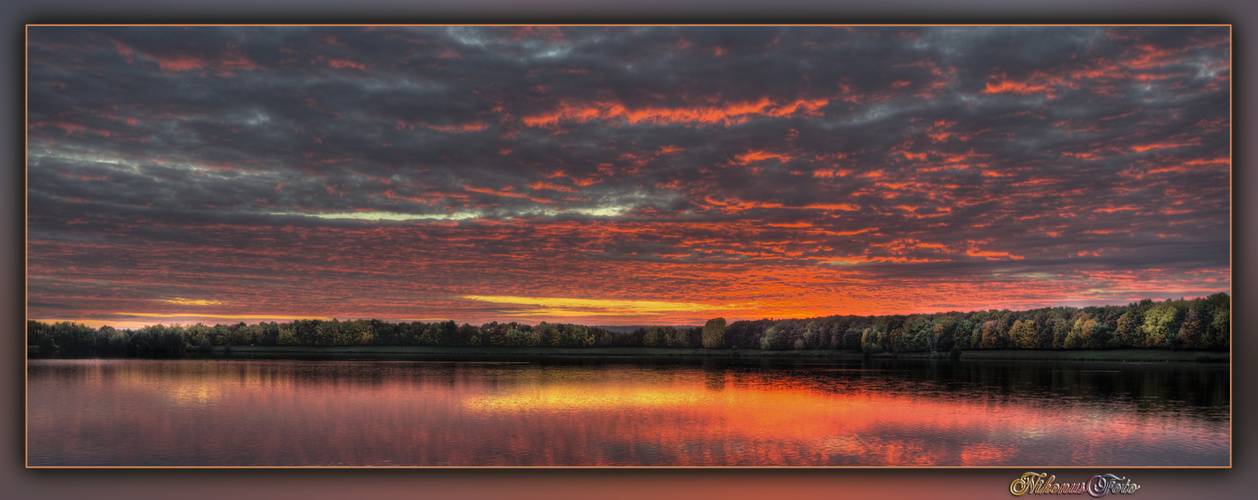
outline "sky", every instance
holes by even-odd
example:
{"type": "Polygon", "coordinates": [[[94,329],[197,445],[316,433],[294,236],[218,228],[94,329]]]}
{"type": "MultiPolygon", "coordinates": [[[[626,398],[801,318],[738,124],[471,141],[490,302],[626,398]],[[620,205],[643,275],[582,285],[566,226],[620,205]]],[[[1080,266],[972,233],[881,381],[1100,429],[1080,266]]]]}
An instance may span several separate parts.
{"type": "Polygon", "coordinates": [[[27,32],[27,317],[114,326],[372,318],[391,321],[566,322],[596,325],[701,324],[709,318],[743,319],[895,314],[1116,304],[1230,292],[1231,42],[1228,26],[791,26],[402,26],[193,26],[157,27],[29,26],[27,32]]]}

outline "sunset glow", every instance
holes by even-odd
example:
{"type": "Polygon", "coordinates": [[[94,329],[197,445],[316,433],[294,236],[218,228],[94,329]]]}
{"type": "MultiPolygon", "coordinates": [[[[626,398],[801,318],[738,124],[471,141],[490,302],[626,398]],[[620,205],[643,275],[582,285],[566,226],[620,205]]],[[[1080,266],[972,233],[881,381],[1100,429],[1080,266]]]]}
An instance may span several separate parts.
{"type": "Polygon", "coordinates": [[[1229,27],[384,27],[135,27],[33,26],[28,29],[27,310],[29,318],[123,327],[155,323],[222,323],[330,319],[564,322],[595,325],[702,324],[707,319],[791,318],[1119,304],[1231,292],[1231,35],[1229,27]]]}
{"type": "Polygon", "coordinates": [[[560,298],[538,298],[499,296],[465,296],[466,299],[497,304],[520,306],[519,310],[503,312],[510,315],[556,316],[560,317],[581,316],[636,316],[657,314],[661,315],[671,313],[721,310],[723,307],[697,303],[621,300],[603,300],[560,298]]]}

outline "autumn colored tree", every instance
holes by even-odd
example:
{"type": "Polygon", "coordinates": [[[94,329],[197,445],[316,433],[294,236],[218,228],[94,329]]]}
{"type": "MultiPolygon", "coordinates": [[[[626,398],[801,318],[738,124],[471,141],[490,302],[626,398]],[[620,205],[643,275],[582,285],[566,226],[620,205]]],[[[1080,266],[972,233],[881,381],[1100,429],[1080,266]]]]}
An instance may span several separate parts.
{"type": "Polygon", "coordinates": [[[1143,328],[1146,338],[1146,347],[1153,347],[1174,348],[1178,346],[1178,334],[1182,320],[1186,311],[1182,301],[1173,301],[1169,299],[1155,305],[1146,313],[1143,328]]]}
{"type": "Polygon", "coordinates": [[[1033,320],[1016,320],[1013,325],[1010,332],[1010,336],[1015,347],[1022,349],[1032,349],[1036,348],[1036,332],[1033,320]]]}
{"type": "Polygon", "coordinates": [[[1196,304],[1188,308],[1186,312],[1179,331],[1180,347],[1184,349],[1193,349],[1201,347],[1205,329],[1205,325],[1201,314],[1200,309],[1196,304]]]}
{"type": "Polygon", "coordinates": [[[760,350],[784,350],[790,348],[790,339],[787,325],[783,323],[778,323],[768,329],[765,333],[760,342],[760,350]]]}
{"type": "Polygon", "coordinates": [[[987,349],[992,349],[999,348],[1000,344],[998,332],[998,321],[994,320],[988,320],[981,323],[980,327],[981,331],[981,338],[980,347],[987,349]]]}
{"type": "Polygon", "coordinates": [[[726,326],[726,320],[723,318],[714,318],[707,321],[702,331],[702,347],[709,349],[719,349],[724,347],[725,343],[724,339],[726,326]]]}

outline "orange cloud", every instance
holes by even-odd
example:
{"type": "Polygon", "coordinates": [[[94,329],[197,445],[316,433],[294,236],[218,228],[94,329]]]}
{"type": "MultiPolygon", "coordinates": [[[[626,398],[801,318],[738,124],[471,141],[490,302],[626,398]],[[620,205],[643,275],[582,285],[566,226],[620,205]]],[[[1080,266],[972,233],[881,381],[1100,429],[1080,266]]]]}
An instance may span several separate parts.
{"type": "Polygon", "coordinates": [[[461,133],[476,132],[484,130],[489,127],[486,123],[478,121],[474,122],[456,125],[446,125],[442,126],[432,125],[426,125],[427,128],[443,132],[454,133],[461,133]]]}
{"type": "Polygon", "coordinates": [[[1042,94],[1051,99],[1058,97],[1057,86],[1072,86],[1072,84],[1061,77],[1037,72],[1033,74],[1025,80],[1019,81],[1007,78],[1004,74],[994,76],[985,85],[984,94],[1009,93],[1023,95],[1042,94]]]}
{"type": "Polygon", "coordinates": [[[1024,256],[1015,255],[1008,252],[1003,252],[982,250],[978,248],[978,245],[985,242],[968,241],[969,247],[965,253],[967,255],[973,257],[982,257],[988,260],[1000,260],[1004,259],[1013,260],[1023,260],[1024,256]]]}
{"type": "Polygon", "coordinates": [[[463,185],[462,188],[468,191],[473,192],[498,196],[526,199],[537,202],[550,204],[555,202],[551,200],[532,196],[521,193],[515,193],[505,189],[500,191],[489,188],[471,187],[473,186],[463,185]]]}
{"type": "Polygon", "coordinates": [[[1052,97],[1052,88],[1046,85],[1030,85],[1025,83],[1006,80],[1002,80],[996,83],[988,82],[984,91],[989,94],[998,93],[1032,94],[1043,93],[1052,97]]]}
{"type": "Polygon", "coordinates": [[[782,162],[787,162],[793,159],[794,157],[785,154],[768,152],[760,150],[751,150],[744,154],[736,156],[735,163],[742,165],[748,164],[752,162],[770,159],[776,159],[782,162]]]}
{"type": "Polygon", "coordinates": [[[336,69],[354,68],[361,70],[365,70],[366,68],[365,64],[345,59],[329,59],[325,62],[330,66],[336,69]]]}
{"type": "Polygon", "coordinates": [[[1167,141],[1161,142],[1136,145],[1130,147],[1131,150],[1137,152],[1143,152],[1158,149],[1169,149],[1200,145],[1200,139],[1188,140],[1190,141],[1176,142],[1167,141]]]}
{"type": "Polygon", "coordinates": [[[619,119],[632,124],[644,123],[657,124],[689,123],[722,124],[728,125],[738,123],[753,115],[780,117],[798,113],[813,114],[830,101],[824,99],[812,100],[800,100],[780,105],[766,97],[754,102],[729,103],[723,106],[705,106],[672,108],[662,107],[646,107],[632,110],[616,102],[599,102],[577,103],[563,101],[558,108],[550,112],[523,117],[522,121],[529,127],[546,127],[555,126],[564,121],[585,122],[596,120],[619,119]]]}
{"type": "Polygon", "coordinates": [[[570,187],[557,185],[555,184],[543,181],[538,181],[528,185],[532,190],[550,190],[567,192],[571,192],[574,190],[570,187]]]}
{"type": "Polygon", "coordinates": [[[207,61],[195,56],[182,55],[178,56],[153,56],[157,61],[161,69],[166,72],[179,72],[203,68],[207,65],[207,61]]]}
{"type": "Polygon", "coordinates": [[[773,202],[766,202],[744,201],[736,199],[721,201],[707,196],[703,199],[709,204],[720,207],[724,210],[731,211],[741,211],[756,208],[785,209],[800,210],[826,210],[857,211],[861,208],[857,205],[845,203],[818,203],[796,206],[788,206],[781,203],[773,202]]]}

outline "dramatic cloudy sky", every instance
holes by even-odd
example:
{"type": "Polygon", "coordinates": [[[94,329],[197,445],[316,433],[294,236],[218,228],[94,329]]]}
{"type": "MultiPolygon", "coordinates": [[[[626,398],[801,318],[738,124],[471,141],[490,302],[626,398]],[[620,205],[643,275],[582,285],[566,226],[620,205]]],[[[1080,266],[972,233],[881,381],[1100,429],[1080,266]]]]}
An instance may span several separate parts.
{"type": "Polygon", "coordinates": [[[1230,29],[1219,27],[31,27],[28,31],[28,316],[124,326],[161,322],[228,322],[299,318],[681,324],[718,316],[745,319],[1126,303],[1145,298],[1194,297],[1230,289],[1230,29]]]}

